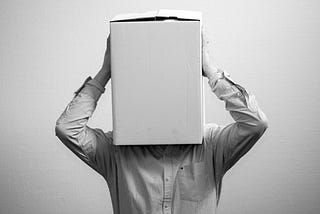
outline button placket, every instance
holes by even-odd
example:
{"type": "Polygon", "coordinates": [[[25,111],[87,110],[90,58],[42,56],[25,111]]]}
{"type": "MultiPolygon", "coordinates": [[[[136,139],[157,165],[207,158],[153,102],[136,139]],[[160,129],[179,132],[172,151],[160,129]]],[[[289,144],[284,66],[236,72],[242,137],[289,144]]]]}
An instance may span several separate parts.
{"type": "Polygon", "coordinates": [[[163,212],[166,214],[171,214],[172,196],[173,187],[172,178],[172,165],[169,158],[168,157],[164,157],[164,186],[163,205],[163,212]]]}

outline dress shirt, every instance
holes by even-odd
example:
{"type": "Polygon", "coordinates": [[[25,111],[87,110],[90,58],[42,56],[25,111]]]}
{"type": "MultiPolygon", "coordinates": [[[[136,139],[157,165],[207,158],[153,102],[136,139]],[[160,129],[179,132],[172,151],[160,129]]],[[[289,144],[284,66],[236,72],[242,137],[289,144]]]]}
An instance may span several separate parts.
{"type": "Polygon", "coordinates": [[[82,160],[104,177],[108,185],[113,207],[114,214],[214,214],[220,197],[222,179],[225,173],[255,144],[265,131],[267,127],[267,120],[265,115],[259,108],[254,96],[250,94],[242,87],[234,82],[226,72],[219,70],[207,81],[212,90],[219,99],[225,102],[226,109],[236,121],[226,126],[222,126],[215,124],[205,124],[202,144],[180,145],[169,145],[165,147],[157,145],[129,146],[113,146],[113,131],[105,132],[100,129],[94,129],[87,126],[88,119],[92,116],[98,100],[105,89],[96,80],[88,78],[80,89],[76,92],[74,97],[56,123],[56,134],[63,143],[82,160]]]}

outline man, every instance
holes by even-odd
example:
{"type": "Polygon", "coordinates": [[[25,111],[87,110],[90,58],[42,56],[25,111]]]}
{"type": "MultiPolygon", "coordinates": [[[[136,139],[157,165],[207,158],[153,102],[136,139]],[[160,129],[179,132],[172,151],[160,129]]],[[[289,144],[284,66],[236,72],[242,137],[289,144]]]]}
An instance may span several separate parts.
{"type": "Polygon", "coordinates": [[[80,89],[75,93],[75,97],[69,104],[56,123],[56,134],[63,143],[80,158],[105,178],[109,188],[115,214],[140,214],[144,213],[161,214],[193,214],[197,213],[205,214],[214,213],[220,196],[222,177],[258,140],[267,129],[267,118],[258,106],[254,96],[250,95],[244,88],[232,81],[226,73],[213,67],[209,60],[208,45],[208,39],[203,35],[202,53],[203,57],[203,76],[207,77],[209,85],[218,98],[226,102],[226,110],[229,111],[235,122],[227,126],[221,126],[214,124],[206,124],[202,144],[184,145],[150,146],[116,146],[112,144],[113,139],[111,131],[106,133],[99,129],[92,129],[86,125],[95,110],[96,104],[111,76],[110,69],[110,59],[109,38],[102,68],[93,79],[88,78],[80,89]]]}

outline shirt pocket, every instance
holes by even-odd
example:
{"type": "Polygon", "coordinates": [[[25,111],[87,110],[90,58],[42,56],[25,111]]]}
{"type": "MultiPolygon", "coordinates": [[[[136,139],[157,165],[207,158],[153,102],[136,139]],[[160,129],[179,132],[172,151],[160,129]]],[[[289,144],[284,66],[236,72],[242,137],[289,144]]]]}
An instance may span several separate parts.
{"type": "Polygon", "coordinates": [[[209,174],[208,173],[209,171],[205,162],[197,162],[189,165],[185,165],[180,167],[178,173],[178,181],[179,185],[180,197],[183,200],[196,201],[200,201],[204,199],[209,193],[211,189],[210,178],[209,174]]]}

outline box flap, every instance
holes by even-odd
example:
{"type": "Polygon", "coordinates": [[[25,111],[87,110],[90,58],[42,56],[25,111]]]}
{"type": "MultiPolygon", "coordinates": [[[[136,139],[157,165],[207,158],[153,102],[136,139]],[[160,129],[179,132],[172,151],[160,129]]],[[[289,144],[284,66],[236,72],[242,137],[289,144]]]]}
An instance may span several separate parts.
{"type": "Polygon", "coordinates": [[[136,21],[158,21],[170,19],[190,21],[200,21],[202,17],[201,12],[194,11],[178,10],[173,10],[161,9],[163,10],[154,11],[150,11],[142,13],[137,13],[121,14],[114,17],[110,22],[117,22],[136,21]]]}
{"type": "Polygon", "coordinates": [[[157,15],[157,11],[147,11],[149,12],[139,13],[134,13],[124,14],[120,14],[114,17],[110,22],[124,21],[135,20],[140,20],[144,19],[153,18],[157,15]]]}
{"type": "Polygon", "coordinates": [[[158,11],[157,17],[172,18],[180,19],[185,20],[201,20],[202,17],[201,12],[196,11],[178,10],[171,10],[163,9],[158,11]]]}

